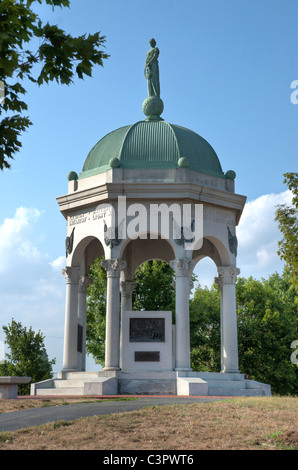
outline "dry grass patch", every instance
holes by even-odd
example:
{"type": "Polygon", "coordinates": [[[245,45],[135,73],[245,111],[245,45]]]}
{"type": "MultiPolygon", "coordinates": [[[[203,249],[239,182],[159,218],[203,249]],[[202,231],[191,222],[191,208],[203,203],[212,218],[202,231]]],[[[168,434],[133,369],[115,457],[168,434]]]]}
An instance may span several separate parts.
{"type": "Polygon", "coordinates": [[[96,399],[91,399],[81,397],[77,398],[71,398],[67,399],[63,398],[48,399],[38,398],[33,398],[25,399],[27,398],[7,399],[0,399],[0,414],[3,413],[18,411],[35,408],[53,406],[59,406],[71,404],[82,403],[82,401],[86,402],[103,401],[96,399]]]}
{"type": "Polygon", "coordinates": [[[169,405],[144,409],[139,411],[78,419],[74,421],[62,421],[28,429],[7,433],[0,433],[0,450],[28,449],[41,450],[166,450],[215,450],[298,449],[298,434],[295,428],[298,418],[298,398],[259,397],[257,398],[242,398],[215,402],[207,404],[202,403],[185,405],[169,405]]]}

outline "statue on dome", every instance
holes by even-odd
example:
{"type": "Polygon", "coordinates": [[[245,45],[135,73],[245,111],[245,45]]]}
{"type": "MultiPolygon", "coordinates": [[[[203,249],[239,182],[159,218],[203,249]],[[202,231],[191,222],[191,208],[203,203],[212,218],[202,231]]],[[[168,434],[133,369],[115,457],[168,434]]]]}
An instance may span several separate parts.
{"type": "Polygon", "coordinates": [[[148,84],[148,97],[155,96],[160,97],[159,69],[158,60],[159,54],[159,50],[156,46],[156,41],[152,37],[149,41],[151,48],[146,55],[146,58],[144,74],[147,80],[148,84]]]}

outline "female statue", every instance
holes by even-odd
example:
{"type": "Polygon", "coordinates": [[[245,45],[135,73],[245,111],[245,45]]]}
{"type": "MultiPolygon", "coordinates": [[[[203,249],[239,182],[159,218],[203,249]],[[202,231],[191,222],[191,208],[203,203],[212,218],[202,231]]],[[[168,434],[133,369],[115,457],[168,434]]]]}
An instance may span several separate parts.
{"type": "Polygon", "coordinates": [[[146,56],[144,75],[148,82],[148,96],[155,96],[160,97],[159,69],[158,62],[159,50],[156,46],[156,42],[154,39],[150,39],[149,43],[151,47],[146,56]]]}

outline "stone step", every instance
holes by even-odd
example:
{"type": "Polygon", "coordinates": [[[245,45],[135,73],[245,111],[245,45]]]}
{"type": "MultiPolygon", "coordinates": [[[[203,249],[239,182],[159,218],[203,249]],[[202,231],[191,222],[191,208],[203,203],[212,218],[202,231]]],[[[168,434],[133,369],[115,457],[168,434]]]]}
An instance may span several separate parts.
{"type": "Polygon", "coordinates": [[[238,381],[242,382],[244,379],[244,374],[237,373],[233,373],[211,372],[202,372],[192,371],[186,372],[180,371],[182,372],[178,372],[178,377],[187,377],[189,378],[194,377],[198,377],[206,381],[214,380],[229,381],[238,381]]]}
{"type": "Polygon", "coordinates": [[[37,389],[36,391],[36,395],[39,396],[45,396],[49,395],[56,396],[54,395],[62,396],[71,395],[69,396],[76,395],[84,395],[84,388],[82,387],[71,387],[67,388],[55,388],[45,389],[47,388],[41,389],[37,389]]]}
{"type": "Polygon", "coordinates": [[[85,383],[88,382],[94,382],[99,381],[101,380],[97,378],[81,379],[76,379],[72,378],[74,379],[66,379],[68,380],[60,379],[55,379],[54,382],[53,387],[56,388],[75,388],[79,387],[83,388],[85,383]]]}
{"type": "MultiPolygon", "coordinates": [[[[246,389],[246,383],[247,382],[238,380],[240,381],[234,380],[236,381],[228,380],[209,380],[209,379],[205,381],[208,382],[208,386],[212,388],[218,388],[216,387],[222,388],[241,389],[246,389]]],[[[191,379],[192,378],[188,379],[191,380],[191,379]]]]}
{"type": "Polygon", "coordinates": [[[248,396],[246,397],[253,396],[259,396],[263,395],[263,393],[261,389],[254,389],[238,388],[240,389],[234,388],[218,387],[212,388],[214,387],[209,387],[208,394],[210,396],[248,396]]]}
{"type": "Polygon", "coordinates": [[[57,379],[61,380],[61,379],[65,380],[74,379],[92,379],[96,378],[100,376],[106,376],[105,372],[100,371],[88,372],[81,371],[83,372],[66,372],[60,373],[57,375],[57,379]]]}

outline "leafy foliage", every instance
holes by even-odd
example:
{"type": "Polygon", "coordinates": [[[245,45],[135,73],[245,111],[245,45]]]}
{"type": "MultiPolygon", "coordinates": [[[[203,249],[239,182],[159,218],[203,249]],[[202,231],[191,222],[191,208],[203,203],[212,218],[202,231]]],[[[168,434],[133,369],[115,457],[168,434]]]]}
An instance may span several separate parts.
{"type": "Polygon", "coordinates": [[[220,349],[220,294],[217,285],[214,284],[209,291],[208,287],[202,288],[199,284],[196,288],[193,297],[190,301],[190,333],[191,355],[191,365],[194,370],[219,372],[221,364],[220,349]]]}
{"type": "Polygon", "coordinates": [[[133,294],[133,304],[134,310],[143,310],[154,311],[163,310],[175,312],[175,291],[174,282],[175,278],[173,270],[168,263],[157,260],[151,260],[141,265],[136,271],[134,275],[133,280],[138,284],[133,294]]]}
{"type": "Polygon", "coordinates": [[[283,235],[283,239],[279,243],[279,249],[278,253],[281,259],[285,260],[287,269],[290,275],[290,279],[292,286],[296,291],[298,296],[298,173],[286,173],[284,181],[292,192],[293,196],[292,201],[292,206],[284,205],[279,205],[276,212],[276,220],[278,221],[279,227],[283,235]]]}
{"type": "MultiPolygon", "coordinates": [[[[239,366],[242,373],[246,373],[251,379],[270,384],[274,393],[285,394],[298,394],[298,368],[290,361],[291,349],[291,342],[297,339],[298,325],[298,311],[295,292],[290,289],[291,284],[286,270],[282,276],[276,273],[261,281],[251,278],[238,278],[236,289],[238,332],[239,366]]],[[[190,301],[191,343],[191,352],[192,366],[194,370],[220,371],[220,295],[218,287],[214,285],[211,289],[197,287],[194,296],[190,301]]]]}
{"type": "Polygon", "coordinates": [[[106,294],[107,284],[106,271],[101,265],[102,258],[98,258],[93,263],[88,274],[93,282],[88,286],[87,299],[87,318],[86,341],[86,349],[87,353],[92,355],[97,363],[104,365],[105,349],[105,336],[106,314],[106,294]]]}
{"type": "Polygon", "coordinates": [[[6,113],[0,123],[0,169],[10,168],[10,161],[21,147],[20,134],[32,124],[28,116],[23,116],[22,112],[27,111],[28,107],[23,98],[26,92],[24,84],[27,79],[39,85],[53,81],[59,84],[71,84],[75,75],[80,79],[92,75],[92,70],[95,65],[103,66],[103,61],[109,57],[102,49],[105,43],[105,37],[98,33],[73,37],[65,32],[56,25],[43,24],[38,15],[33,11],[32,6],[36,2],[54,7],[70,7],[70,0],[0,0],[0,83],[4,84],[5,94],[5,99],[0,107],[0,114],[6,113]]]}
{"type": "MultiPolygon", "coordinates": [[[[35,333],[30,326],[29,330],[20,323],[13,320],[9,326],[3,326],[3,330],[6,335],[5,343],[9,346],[10,353],[5,355],[7,359],[0,366],[0,376],[25,376],[32,377],[32,383],[52,378],[53,374],[51,365],[55,364],[55,359],[49,361],[47,353],[44,344],[44,337],[41,332],[35,333]]],[[[30,390],[30,385],[19,385],[18,389],[20,394],[29,394],[30,390]]]]}

